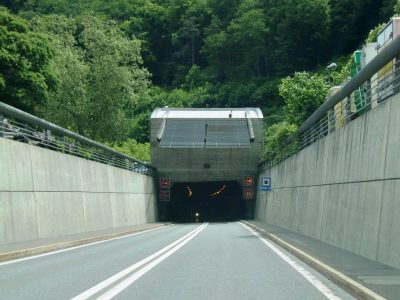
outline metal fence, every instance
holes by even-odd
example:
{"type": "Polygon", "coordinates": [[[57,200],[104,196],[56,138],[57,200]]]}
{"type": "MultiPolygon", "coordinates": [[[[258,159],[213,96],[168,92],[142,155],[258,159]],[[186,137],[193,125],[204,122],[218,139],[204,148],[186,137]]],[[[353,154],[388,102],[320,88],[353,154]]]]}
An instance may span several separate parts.
{"type": "Polygon", "coordinates": [[[0,138],[5,138],[25,143],[75,156],[139,173],[154,177],[156,169],[149,164],[133,158],[104,145],[91,140],[73,132],[17,109],[0,101],[0,138]]]}
{"type": "Polygon", "coordinates": [[[387,99],[400,92],[400,37],[396,37],[389,46],[387,46],[368,64],[355,76],[344,85],[338,92],[328,99],[302,124],[298,131],[286,140],[282,145],[280,149],[277,149],[265,160],[261,164],[268,168],[275,165],[308,146],[323,138],[329,134],[345,126],[352,121],[374,109],[387,99]]]}

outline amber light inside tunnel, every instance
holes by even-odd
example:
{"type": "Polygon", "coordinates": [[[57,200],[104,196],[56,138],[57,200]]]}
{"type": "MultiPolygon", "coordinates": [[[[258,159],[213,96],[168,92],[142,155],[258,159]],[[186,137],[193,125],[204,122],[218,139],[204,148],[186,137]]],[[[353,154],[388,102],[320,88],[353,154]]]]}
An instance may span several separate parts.
{"type": "Polygon", "coordinates": [[[175,183],[171,189],[171,200],[168,208],[166,212],[170,221],[177,222],[205,222],[234,221],[243,218],[245,213],[245,201],[242,196],[242,190],[239,184],[235,181],[209,182],[185,183],[175,183]]]}

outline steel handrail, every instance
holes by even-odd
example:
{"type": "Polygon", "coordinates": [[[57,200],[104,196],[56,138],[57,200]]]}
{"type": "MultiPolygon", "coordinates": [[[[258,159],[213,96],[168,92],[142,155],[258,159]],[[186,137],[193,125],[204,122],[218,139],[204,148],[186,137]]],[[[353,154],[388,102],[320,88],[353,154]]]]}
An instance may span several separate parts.
{"type": "Polygon", "coordinates": [[[378,54],[355,76],[349,81],[334,95],[327,100],[300,126],[299,131],[300,133],[304,133],[309,129],[322,117],[332,108],[339,102],[348,97],[357,89],[381,69],[385,66],[393,59],[400,54],[400,36],[398,36],[387,46],[378,54]]]}
{"type": "Polygon", "coordinates": [[[39,126],[52,132],[57,133],[62,136],[70,137],[83,144],[104,150],[122,158],[130,160],[154,170],[157,168],[147,163],[134,158],[127,155],[119,152],[112,148],[99,143],[71,131],[49,122],[25,112],[2,102],[0,102],[0,112],[17,119],[31,124],[39,126]]]}

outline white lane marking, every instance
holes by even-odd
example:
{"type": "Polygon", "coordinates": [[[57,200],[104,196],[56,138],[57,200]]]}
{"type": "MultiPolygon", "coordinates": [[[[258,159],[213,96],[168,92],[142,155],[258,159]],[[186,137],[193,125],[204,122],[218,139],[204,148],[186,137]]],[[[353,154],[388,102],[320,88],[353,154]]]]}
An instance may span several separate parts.
{"type": "Polygon", "coordinates": [[[139,268],[149,262],[155,259],[169,250],[181,242],[200,231],[207,226],[207,223],[197,227],[189,233],[170,244],[158,251],[136,263],[114,275],[96,285],[80,294],[70,300],[82,300],[87,299],[109,286],[135,270],[139,268]]]}
{"type": "Polygon", "coordinates": [[[257,232],[253,229],[243,223],[239,223],[248,230],[254,235],[258,237],[262,242],[272,250],[279,256],[284,260],[299,273],[308,281],[315,287],[327,298],[331,300],[341,300],[341,298],[337,296],[326,286],[323,283],[307,270],[300,265],[295,261],[290,258],[270,242],[264,238],[257,232]]]}
{"type": "Polygon", "coordinates": [[[192,239],[204,229],[207,225],[207,224],[199,230],[193,234],[188,238],[173,248],[147,265],[143,268],[134,273],[126,279],[121,282],[113,288],[98,298],[98,300],[106,300],[111,299],[127,288],[138,279],[142,276],[174,253],[182,247],[192,239]]]}
{"type": "Polygon", "coordinates": [[[137,235],[164,228],[174,225],[175,224],[168,224],[170,225],[162,226],[134,233],[127,235],[117,237],[105,240],[99,241],[94,242],[82,245],[70,247],[65,249],[57,250],[27,257],[17,259],[0,263],[0,267],[2,266],[20,262],[29,260],[43,257],[74,250],[103,243],[109,242],[130,237],[137,235]]]}

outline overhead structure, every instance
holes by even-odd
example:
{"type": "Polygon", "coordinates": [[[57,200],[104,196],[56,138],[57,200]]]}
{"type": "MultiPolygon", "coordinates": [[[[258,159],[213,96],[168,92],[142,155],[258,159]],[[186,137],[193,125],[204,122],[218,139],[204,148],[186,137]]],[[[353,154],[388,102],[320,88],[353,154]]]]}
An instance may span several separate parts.
{"type": "Polygon", "coordinates": [[[204,182],[234,180],[242,183],[243,176],[257,174],[257,165],[263,145],[263,116],[261,110],[256,108],[187,109],[165,108],[158,108],[151,115],[151,162],[157,169],[160,177],[168,177],[173,182],[204,182]]]}
{"type": "Polygon", "coordinates": [[[160,180],[158,210],[160,221],[186,222],[191,221],[222,221],[252,218],[254,209],[256,185],[254,181],[258,171],[258,163],[263,144],[264,128],[262,112],[257,108],[189,109],[166,108],[156,109],[151,116],[151,162],[156,167],[160,180]],[[169,181],[169,189],[162,187],[162,181],[169,181]]]}

